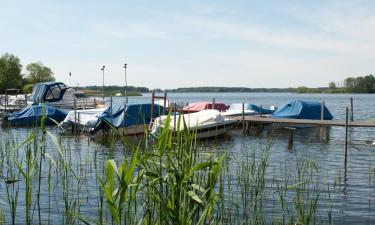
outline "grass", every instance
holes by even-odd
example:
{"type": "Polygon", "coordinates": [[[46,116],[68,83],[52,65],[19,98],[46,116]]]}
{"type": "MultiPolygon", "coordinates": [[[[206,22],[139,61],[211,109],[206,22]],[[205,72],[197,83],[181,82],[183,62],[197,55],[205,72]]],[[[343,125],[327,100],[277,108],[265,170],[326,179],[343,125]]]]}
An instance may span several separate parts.
{"type": "MultiPolygon", "coordinates": [[[[337,190],[328,188],[328,195],[321,193],[321,172],[318,165],[313,161],[301,158],[292,163],[286,161],[278,168],[270,168],[270,161],[272,142],[263,147],[244,149],[244,154],[237,159],[225,153],[203,152],[194,132],[190,133],[187,129],[174,135],[169,129],[165,128],[157,140],[150,140],[146,134],[138,145],[130,144],[125,138],[119,141],[113,137],[108,151],[99,151],[98,146],[88,141],[79,143],[87,145],[87,151],[76,149],[72,142],[64,142],[63,136],[57,136],[43,126],[39,129],[31,130],[26,140],[20,142],[11,134],[0,142],[0,174],[4,181],[5,191],[0,191],[0,224],[16,223],[39,224],[223,224],[305,224],[332,223],[332,206],[319,203],[329,201],[331,197],[330,193],[337,190]]],[[[184,126],[183,121],[178,120],[177,126],[184,126]]]]}

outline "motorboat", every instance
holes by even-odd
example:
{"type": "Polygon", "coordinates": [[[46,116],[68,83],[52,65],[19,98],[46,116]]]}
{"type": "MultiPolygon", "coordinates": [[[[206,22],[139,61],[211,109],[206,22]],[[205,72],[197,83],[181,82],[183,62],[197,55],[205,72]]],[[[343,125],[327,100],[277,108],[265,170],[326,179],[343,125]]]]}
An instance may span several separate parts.
{"type": "Polygon", "coordinates": [[[222,113],[225,116],[239,116],[244,114],[246,116],[265,115],[269,115],[276,111],[275,110],[262,108],[256,105],[247,103],[244,104],[240,103],[233,103],[235,104],[230,104],[228,110],[222,113]]]}
{"type": "MultiPolygon", "coordinates": [[[[323,111],[322,109],[322,105],[320,102],[316,101],[294,100],[292,100],[284,106],[277,110],[271,116],[272,118],[289,119],[301,119],[318,120],[322,119],[322,110],[323,112],[323,120],[331,120],[334,118],[328,108],[324,105],[323,111]]],[[[291,124],[287,126],[299,128],[308,128],[315,127],[315,125],[299,125],[291,124]]]]}
{"type": "Polygon", "coordinates": [[[42,102],[47,105],[64,110],[69,111],[73,109],[86,109],[103,108],[105,107],[105,103],[104,99],[86,96],[83,92],[74,89],[67,86],[61,82],[47,82],[43,83],[37,83],[34,85],[32,93],[29,99],[31,104],[38,104],[42,102]]]}
{"type": "Polygon", "coordinates": [[[36,126],[40,125],[42,116],[45,115],[46,117],[45,124],[48,125],[54,124],[56,125],[60,122],[66,117],[67,113],[63,110],[57,109],[53,107],[46,105],[39,104],[41,105],[35,105],[29,106],[24,108],[19,111],[13,113],[6,117],[5,116],[5,120],[13,126],[36,126]]]}
{"type": "Polygon", "coordinates": [[[152,118],[158,117],[164,113],[163,107],[159,105],[146,103],[140,104],[126,104],[123,103],[119,104],[114,104],[102,109],[94,109],[70,111],[64,121],[60,124],[62,128],[67,129],[75,127],[81,130],[90,132],[91,134],[112,132],[116,135],[130,136],[137,135],[143,135],[146,128],[148,128],[152,118]]]}
{"type": "Polygon", "coordinates": [[[228,132],[232,126],[236,123],[236,121],[224,117],[218,110],[212,109],[202,110],[198,112],[186,114],[182,114],[174,116],[169,116],[164,115],[156,118],[152,125],[151,134],[157,138],[166,126],[174,132],[181,131],[179,132],[184,132],[185,128],[183,124],[185,124],[187,129],[191,132],[195,132],[198,139],[210,138],[219,136],[224,134],[228,132]],[[176,120],[180,119],[181,123],[181,127],[176,127],[178,123],[176,120]],[[166,124],[168,120],[168,116],[170,120],[170,124],[166,124]]]}
{"type": "Polygon", "coordinates": [[[214,104],[211,102],[198,102],[196,103],[192,103],[187,106],[183,108],[183,112],[186,113],[192,113],[202,111],[202,110],[213,109],[217,110],[221,112],[228,110],[229,106],[223,103],[214,103],[214,104]]]}

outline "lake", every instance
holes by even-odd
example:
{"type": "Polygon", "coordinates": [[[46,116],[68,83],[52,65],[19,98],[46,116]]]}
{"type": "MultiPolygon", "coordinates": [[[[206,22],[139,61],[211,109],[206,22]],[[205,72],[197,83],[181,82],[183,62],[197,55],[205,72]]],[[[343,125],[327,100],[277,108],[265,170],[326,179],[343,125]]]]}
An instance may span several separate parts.
{"type": "MultiPolygon", "coordinates": [[[[267,179],[276,181],[283,180],[285,173],[284,169],[294,168],[302,158],[315,161],[319,168],[319,191],[321,197],[319,202],[317,211],[323,221],[327,223],[327,209],[331,207],[333,224],[375,224],[374,202],[375,198],[375,147],[370,145],[375,138],[375,129],[367,128],[350,128],[350,143],[348,149],[348,168],[344,171],[344,127],[331,127],[328,131],[328,140],[322,140],[316,136],[316,128],[300,129],[296,130],[292,149],[288,149],[288,131],[284,129],[276,129],[268,128],[260,135],[253,134],[245,136],[241,133],[241,129],[234,130],[227,136],[223,138],[201,142],[202,151],[220,154],[227,152],[230,158],[229,167],[234,173],[238,167],[238,159],[248,155],[252,148],[258,151],[272,141],[269,159],[269,174],[267,179]]],[[[293,99],[325,101],[325,105],[331,112],[335,119],[345,119],[345,108],[350,104],[350,97],[353,97],[354,107],[354,120],[370,120],[375,119],[375,95],[365,94],[305,94],[283,93],[168,93],[168,100],[184,104],[202,101],[211,101],[215,97],[215,102],[232,103],[252,103],[267,108],[274,106],[280,107],[293,99]]],[[[72,164],[78,167],[83,165],[82,177],[84,174],[84,178],[81,203],[81,214],[95,217],[96,211],[97,182],[92,166],[94,155],[101,165],[112,153],[114,158],[119,157],[123,154],[123,147],[121,142],[116,142],[111,153],[111,147],[94,138],[83,135],[77,137],[70,135],[61,135],[61,140],[68,150],[68,158],[72,164]]],[[[42,185],[42,194],[43,218],[52,217],[56,223],[64,222],[62,216],[64,193],[58,190],[62,183],[58,178],[51,178],[55,188],[50,194],[49,201],[46,197],[47,185],[42,185]],[[51,207],[51,201],[59,207],[51,207]]],[[[0,175],[3,179],[0,183],[0,209],[3,209],[8,224],[11,220],[6,190],[6,184],[2,181],[9,177],[9,169],[4,162],[9,159],[4,157],[0,165],[0,175]]],[[[30,130],[25,128],[12,129],[1,128],[2,144],[6,143],[10,136],[17,139],[19,144],[28,137],[30,130]]],[[[24,212],[25,204],[23,194],[25,186],[20,184],[18,188],[20,194],[17,215],[17,223],[24,223],[24,212]]],[[[278,213],[273,207],[278,200],[276,195],[265,202],[265,213],[274,216],[278,213]]],[[[150,102],[151,94],[145,94],[140,97],[129,97],[129,103],[150,102]]],[[[46,150],[56,157],[56,151],[50,141],[46,150]]],[[[59,130],[52,128],[47,128],[53,133],[57,134],[59,130]]],[[[122,97],[114,98],[114,102],[123,101],[122,97]]],[[[47,184],[47,178],[43,177],[42,183],[47,184]]],[[[72,187],[70,194],[74,194],[75,187],[72,187]]],[[[37,216],[33,215],[33,220],[37,222],[37,216]]],[[[273,195],[272,187],[269,195],[273,195]]]]}

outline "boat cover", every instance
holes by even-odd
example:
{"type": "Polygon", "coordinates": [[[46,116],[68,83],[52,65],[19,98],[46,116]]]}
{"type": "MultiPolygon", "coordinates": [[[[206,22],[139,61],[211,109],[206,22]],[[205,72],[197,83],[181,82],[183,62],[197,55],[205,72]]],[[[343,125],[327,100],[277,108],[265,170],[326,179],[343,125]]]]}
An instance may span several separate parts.
{"type": "MultiPolygon", "coordinates": [[[[197,102],[199,103],[194,103],[190,104],[187,106],[183,108],[183,110],[185,113],[198,112],[202,110],[211,109],[213,109],[212,104],[212,102],[197,102]]],[[[226,104],[222,103],[215,103],[214,109],[215,109],[221,112],[224,111],[225,111],[229,108],[226,104]]]]}
{"type": "MultiPolygon", "coordinates": [[[[11,125],[20,126],[29,126],[36,125],[40,124],[40,120],[43,114],[42,105],[32,105],[14,113],[10,114],[7,118],[11,125]]],[[[65,111],[58,109],[46,105],[44,106],[45,114],[48,118],[46,121],[46,124],[54,124],[53,120],[60,122],[65,118],[67,114],[65,111]]]]}
{"type": "MultiPolygon", "coordinates": [[[[245,115],[256,115],[261,113],[262,115],[271,114],[276,111],[274,110],[261,108],[258,106],[253,104],[245,103],[244,106],[244,111],[245,115]]],[[[238,115],[242,114],[242,103],[233,103],[235,104],[230,104],[229,109],[223,114],[226,115],[238,115]]]]}
{"type": "MultiPolygon", "coordinates": [[[[98,118],[98,123],[105,122],[113,127],[117,128],[124,127],[129,127],[135,125],[145,124],[149,124],[151,120],[151,114],[152,104],[146,103],[148,104],[129,104],[125,106],[124,104],[113,104],[112,107],[110,105],[98,118]]],[[[154,104],[153,113],[153,118],[160,116],[164,111],[162,106],[154,104]]]]}
{"type": "Polygon", "coordinates": [[[60,82],[47,82],[43,83],[38,83],[34,84],[33,90],[31,96],[30,95],[30,100],[36,102],[53,102],[60,101],[63,97],[65,93],[66,90],[68,89],[64,83],[60,82]]]}
{"type": "MultiPolygon", "coordinates": [[[[274,118],[280,118],[301,119],[312,119],[317,120],[321,119],[321,103],[317,101],[307,101],[297,100],[293,100],[272,114],[273,119],[274,118]]],[[[323,116],[324,120],[332,120],[333,118],[332,114],[330,112],[327,107],[324,107],[323,116]]]]}
{"type": "Polygon", "coordinates": [[[76,110],[76,115],[74,109],[73,111],[69,111],[68,115],[67,115],[61,125],[64,128],[70,127],[72,125],[79,125],[84,126],[93,127],[97,124],[98,120],[98,118],[105,110],[105,108],[100,108],[96,109],[76,110]]]}
{"type": "MultiPolygon", "coordinates": [[[[201,128],[199,127],[215,124],[220,125],[218,124],[223,123],[229,121],[228,119],[225,119],[219,111],[214,109],[209,109],[207,110],[203,110],[198,112],[186,114],[181,114],[182,118],[181,117],[181,124],[179,128],[181,131],[185,128],[182,124],[182,119],[185,121],[186,126],[190,129],[201,128]]],[[[164,127],[168,116],[163,115],[155,119],[155,123],[153,128],[154,132],[162,127],[164,127]]],[[[174,130],[175,123],[177,125],[178,120],[180,115],[176,115],[176,118],[174,117],[175,116],[170,116],[170,121],[169,128],[174,130]],[[174,121],[175,118],[177,123],[174,122],[174,121]]]]}

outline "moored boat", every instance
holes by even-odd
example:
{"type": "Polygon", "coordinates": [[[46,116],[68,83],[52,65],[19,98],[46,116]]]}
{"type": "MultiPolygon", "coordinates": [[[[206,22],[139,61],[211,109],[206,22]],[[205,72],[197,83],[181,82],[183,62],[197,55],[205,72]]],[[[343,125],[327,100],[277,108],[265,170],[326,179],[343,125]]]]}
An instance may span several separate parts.
{"type": "Polygon", "coordinates": [[[207,110],[202,110],[198,112],[186,114],[176,115],[176,117],[170,116],[170,122],[171,123],[167,124],[168,116],[163,116],[156,118],[152,126],[151,132],[155,137],[159,136],[161,131],[166,127],[171,130],[175,132],[177,131],[184,132],[184,123],[187,129],[191,132],[195,132],[198,139],[210,138],[219,136],[224,134],[228,132],[232,126],[237,122],[230,119],[225,118],[218,110],[212,109],[207,110]],[[180,127],[176,127],[178,123],[176,120],[180,119],[181,123],[180,127]]]}

